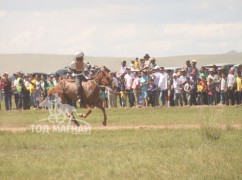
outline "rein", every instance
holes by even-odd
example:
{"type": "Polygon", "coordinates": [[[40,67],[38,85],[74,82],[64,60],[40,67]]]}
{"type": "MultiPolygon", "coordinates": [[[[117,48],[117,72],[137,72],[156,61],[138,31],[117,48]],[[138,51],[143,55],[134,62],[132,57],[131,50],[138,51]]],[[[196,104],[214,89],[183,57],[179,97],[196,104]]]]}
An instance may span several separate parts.
{"type": "MultiPolygon", "coordinates": [[[[99,69],[97,72],[97,73],[94,78],[94,84],[99,87],[106,87],[102,85],[99,85],[97,81],[96,80],[96,79],[98,76],[102,71],[99,69]]],[[[100,79],[99,80],[100,82],[100,79]]]]}

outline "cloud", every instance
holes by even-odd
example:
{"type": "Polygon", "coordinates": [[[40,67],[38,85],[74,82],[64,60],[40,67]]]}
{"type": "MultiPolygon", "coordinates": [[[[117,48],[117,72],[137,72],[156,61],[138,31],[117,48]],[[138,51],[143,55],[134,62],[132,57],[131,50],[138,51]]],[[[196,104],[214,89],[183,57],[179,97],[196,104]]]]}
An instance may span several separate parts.
{"type": "MultiPolygon", "coordinates": [[[[104,2],[100,0],[83,1],[81,5],[79,0],[73,1],[74,5],[65,0],[58,6],[54,7],[52,3],[57,1],[55,0],[51,1],[48,11],[44,8],[44,4],[33,5],[30,3],[28,7],[22,9],[22,5],[11,9],[10,3],[7,7],[12,11],[0,10],[0,18],[5,17],[1,20],[0,27],[0,53],[48,53],[71,54],[78,50],[83,50],[86,54],[100,56],[141,56],[145,53],[150,53],[154,56],[163,56],[183,54],[226,52],[232,49],[240,50],[242,42],[242,31],[241,10],[236,10],[231,11],[226,6],[227,0],[221,0],[221,4],[216,1],[209,1],[195,2],[190,0],[165,2],[166,1],[151,1],[154,3],[149,3],[142,1],[135,3],[130,0],[126,0],[125,3],[109,0],[104,2]]],[[[229,8],[239,7],[239,2],[235,0],[229,3],[229,8]]],[[[43,4],[50,1],[44,0],[43,4]]],[[[27,4],[28,0],[24,0],[27,4]]]]}
{"type": "Polygon", "coordinates": [[[0,19],[6,16],[6,11],[2,10],[0,10],[0,19]]]}

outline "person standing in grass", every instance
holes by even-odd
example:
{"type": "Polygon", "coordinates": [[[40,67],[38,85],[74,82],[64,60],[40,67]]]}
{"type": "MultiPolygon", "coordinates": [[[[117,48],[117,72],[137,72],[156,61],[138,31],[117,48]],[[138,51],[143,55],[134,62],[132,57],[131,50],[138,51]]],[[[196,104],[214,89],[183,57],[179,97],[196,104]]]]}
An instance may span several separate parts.
{"type": "Polygon", "coordinates": [[[149,97],[150,103],[152,106],[153,108],[155,105],[155,94],[157,87],[154,83],[154,79],[150,79],[149,86],[148,87],[149,97]]]}
{"type": "Polygon", "coordinates": [[[200,102],[200,103],[198,104],[203,105],[206,103],[205,100],[207,97],[207,83],[206,78],[205,76],[201,76],[201,80],[199,82],[197,86],[198,96],[198,98],[200,102]]]}
{"type": "Polygon", "coordinates": [[[125,91],[125,81],[123,77],[120,77],[118,80],[118,86],[116,92],[117,92],[117,96],[119,97],[120,106],[122,106],[121,96],[120,92],[122,87],[123,87],[125,91]]]}
{"type": "Polygon", "coordinates": [[[194,72],[193,70],[190,74],[190,80],[192,88],[191,97],[191,104],[193,105],[197,105],[196,99],[197,95],[196,90],[197,92],[197,79],[198,79],[195,73],[194,72]]]}
{"type": "Polygon", "coordinates": [[[234,103],[235,97],[234,91],[235,93],[235,82],[236,82],[235,80],[236,78],[234,74],[234,70],[232,69],[231,68],[227,77],[227,81],[228,93],[229,104],[231,107],[234,103]]]}
{"type": "Polygon", "coordinates": [[[202,105],[204,101],[203,100],[202,92],[203,88],[200,83],[201,83],[201,79],[199,77],[197,80],[197,85],[196,90],[197,88],[196,93],[197,95],[196,100],[196,101],[198,105],[202,105]]]}
{"type": "Polygon", "coordinates": [[[25,76],[22,72],[21,74],[21,80],[22,78],[24,82],[23,87],[25,88],[22,88],[22,92],[23,100],[22,105],[23,103],[23,109],[27,109],[29,110],[31,106],[30,93],[30,84],[31,78],[29,74],[25,74],[25,76]]]}
{"type": "Polygon", "coordinates": [[[134,95],[132,87],[133,82],[134,78],[133,80],[133,74],[131,74],[131,70],[130,67],[127,67],[126,69],[126,73],[124,77],[125,81],[125,85],[127,94],[128,95],[129,103],[130,107],[132,108],[134,105],[134,95]]]}
{"type": "Polygon", "coordinates": [[[47,92],[48,84],[46,80],[44,75],[41,76],[40,85],[40,90],[43,98],[46,99],[47,95],[47,92]]]}
{"type": "Polygon", "coordinates": [[[138,72],[134,72],[133,78],[134,78],[132,85],[132,87],[134,95],[134,100],[135,98],[134,103],[135,105],[139,105],[139,101],[140,89],[140,80],[138,76],[138,72]]]}
{"type": "Polygon", "coordinates": [[[116,96],[115,92],[114,94],[115,90],[115,85],[113,86],[111,87],[113,88],[107,87],[107,91],[108,105],[109,108],[116,107],[117,107],[116,96]]]}
{"type": "Polygon", "coordinates": [[[141,74],[140,83],[142,96],[143,100],[143,104],[145,107],[148,106],[148,77],[146,73],[147,72],[142,71],[141,74]]]}
{"type": "Polygon", "coordinates": [[[213,80],[210,76],[208,79],[207,88],[208,92],[207,90],[208,98],[208,105],[213,105],[214,95],[215,91],[215,87],[213,81],[213,80]]]}
{"type": "Polygon", "coordinates": [[[36,106],[38,110],[39,108],[39,104],[43,98],[41,91],[41,87],[39,86],[41,86],[40,81],[40,79],[41,81],[40,76],[37,75],[36,78],[36,89],[35,93],[36,99],[36,106]]]}
{"type": "Polygon", "coordinates": [[[236,95],[237,105],[240,106],[241,105],[242,91],[242,82],[241,73],[238,73],[237,77],[236,78],[236,95]]]}
{"type": "Polygon", "coordinates": [[[192,105],[191,100],[192,86],[190,80],[190,78],[188,77],[186,77],[186,84],[184,86],[184,90],[186,93],[187,104],[191,106],[192,105]]]}
{"type": "Polygon", "coordinates": [[[225,72],[224,74],[223,72],[221,76],[220,89],[220,93],[221,91],[220,98],[220,103],[224,105],[227,104],[227,80],[225,72]]]}
{"type": "Polygon", "coordinates": [[[220,103],[220,89],[221,75],[222,70],[223,69],[219,68],[217,69],[217,73],[215,74],[213,82],[214,82],[215,90],[214,98],[215,102],[216,105],[220,103]]]}
{"type": "Polygon", "coordinates": [[[29,81],[30,85],[29,83],[30,87],[29,85],[30,94],[30,98],[31,106],[33,106],[35,109],[37,107],[36,98],[36,79],[34,74],[31,75],[31,80],[29,81]]]}
{"type": "Polygon", "coordinates": [[[54,87],[55,86],[52,74],[49,78],[48,84],[47,88],[48,86],[47,90],[49,90],[49,89],[54,87]]]}
{"type": "MultiPolygon", "coordinates": [[[[48,91],[48,90],[54,87],[55,85],[54,84],[53,77],[52,74],[49,78],[48,84],[47,87],[47,93],[48,91]]],[[[49,97],[50,100],[54,100],[54,96],[53,95],[49,97]]]]}
{"type": "Polygon", "coordinates": [[[106,108],[106,100],[107,96],[106,89],[105,87],[101,87],[101,95],[100,96],[102,104],[103,107],[106,108]]]}
{"type": "Polygon", "coordinates": [[[12,84],[9,78],[9,76],[7,72],[6,71],[3,75],[3,85],[2,83],[3,87],[4,97],[5,103],[5,107],[7,111],[12,109],[12,84]]]}
{"type": "Polygon", "coordinates": [[[182,88],[181,94],[182,94],[183,103],[186,107],[187,103],[186,92],[184,91],[184,87],[186,83],[186,70],[185,69],[181,69],[181,74],[179,78],[180,85],[182,88]]]}
{"type": "Polygon", "coordinates": [[[121,86],[120,94],[121,100],[121,107],[126,107],[127,95],[126,91],[125,90],[124,86],[121,86]]]}
{"type": "MultiPolygon", "coordinates": [[[[153,69],[153,74],[154,84],[158,87],[159,81],[160,79],[161,74],[160,72],[160,68],[161,67],[157,66],[153,69]]],[[[157,89],[155,93],[156,94],[155,101],[155,105],[158,106],[160,105],[159,100],[160,102],[160,89],[158,88],[157,89]]]]}
{"type": "Polygon", "coordinates": [[[165,106],[166,104],[167,91],[168,85],[168,76],[164,69],[164,67],[161,67],[160,70],[160,74],[158,86],[160,90],[160,97],[162,102],[162,106],[165,106]]]}
{"type": "Polygon", "coordinates": [[[176,73],[174,73],[173,76],[173,84],[174,94],[174,98],[175,106],[183,106],[181,91],[182,87],[181,89],[179,79],[176,73]]]}
{"type": "Polygon", "coordinates": [[[15,102],[16,110],[17,108],[19,98],[19,94],[16,87],[17,87],[17,81],[18,77],[17,73],[14,73],[13,75],[15,79],[14,79],[12,87],[13,91],[14,98],[15,102]]]}
{"type": "Polygon", "coordinates": [[[16,89],[18,96],[18,100],[17,109],[20,110],[23,108],[24,108],[24,91],[25,85],[23,77],[23,74],[20,72],[17,73],[17,78],[15,83],[16,89]]]}

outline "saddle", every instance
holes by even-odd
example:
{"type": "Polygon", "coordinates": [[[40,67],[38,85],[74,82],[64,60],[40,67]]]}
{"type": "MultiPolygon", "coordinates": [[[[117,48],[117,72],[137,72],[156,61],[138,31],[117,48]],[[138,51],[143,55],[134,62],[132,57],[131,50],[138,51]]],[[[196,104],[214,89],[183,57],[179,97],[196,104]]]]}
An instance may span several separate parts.
{"type": "Polygon", "coordinates": [[[66,79],[67,82],[75,82],[75,79],[66,79]]]}

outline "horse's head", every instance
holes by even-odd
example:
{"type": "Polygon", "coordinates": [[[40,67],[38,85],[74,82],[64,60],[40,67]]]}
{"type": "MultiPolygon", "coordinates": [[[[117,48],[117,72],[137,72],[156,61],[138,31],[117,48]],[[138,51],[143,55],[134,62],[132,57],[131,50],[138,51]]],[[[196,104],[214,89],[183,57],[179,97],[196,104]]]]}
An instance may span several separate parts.
{"type": "Polygon", "coordinates": [[[112,82],[113,80],[109,73],[110,73],[110,70],[104,66],[103,66],[101,67],[100,67],[97,73],[97,76],[99,80],[100,84],[100,85],[107,86],[112,86],[112,82]]]}

